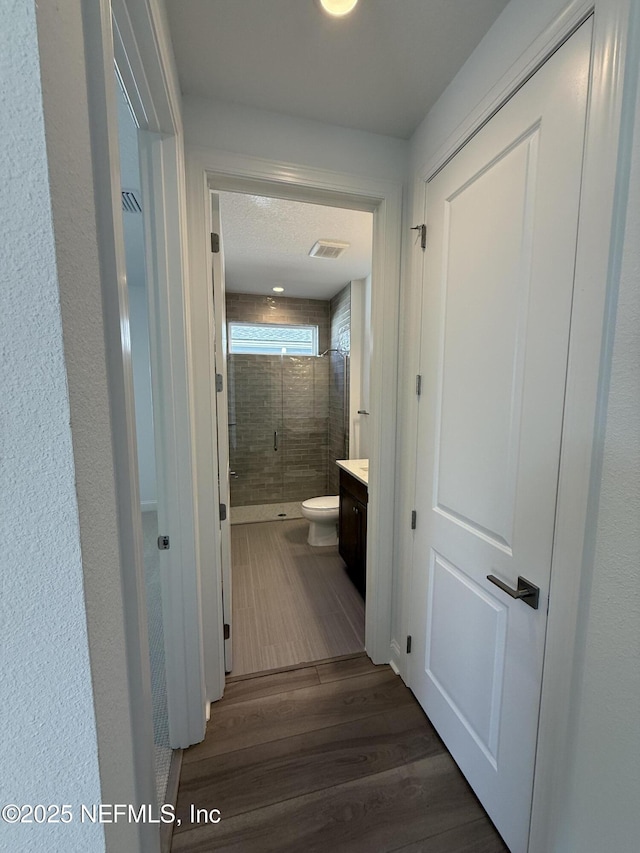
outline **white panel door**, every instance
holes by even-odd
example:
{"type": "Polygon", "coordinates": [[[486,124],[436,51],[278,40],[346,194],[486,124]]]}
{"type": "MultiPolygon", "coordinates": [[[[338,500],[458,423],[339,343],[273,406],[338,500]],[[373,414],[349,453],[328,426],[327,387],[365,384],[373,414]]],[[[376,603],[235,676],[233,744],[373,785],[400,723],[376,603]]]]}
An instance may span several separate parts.
{"type": "Polygon", "coordinates": [[[592,26],[586,22],[427,186],[427,226],[421,368],[423,383],[418,429],[417,526],[414,542],[411,687],[511,850],[520,853],[527,850],[542,673],[568,347],[592,26]],[[541,589],[538,610],[508,595],[487,579],[491,574],[515,589],[521,576],[541,589]]]}

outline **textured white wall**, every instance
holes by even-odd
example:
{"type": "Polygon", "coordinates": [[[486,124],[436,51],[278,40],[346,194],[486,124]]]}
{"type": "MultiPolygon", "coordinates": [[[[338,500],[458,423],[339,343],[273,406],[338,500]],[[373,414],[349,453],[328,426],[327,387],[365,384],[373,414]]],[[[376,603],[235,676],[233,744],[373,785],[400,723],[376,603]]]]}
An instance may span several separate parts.
{"type": "Polygon", "coordinates": [[[188,96],[183,99],[183,118],[186,145],[210,148],[293,164],[399,181],[405,178],[408,144],[405,140],[359,131],[243,106],[188,96]]]}
{"type": "MultiPolygon", "coordinates": [[[[68,394],[48,172],[34,3],[26,2],[3,3],[0,36],[0,111],[3,117],[0,138],[0,172],[3,177],[0,198],[0,306],[2,425],[0,516],[2,549],[0,579],[0,636],[2,688],[0,692],[0,803],[61,803],[100,802],[101,793],[83,585],[80,536],[68,394]]],[[[0,825],[0,849],[10,851],[103,851],[106,845],[102,827],[75,822],[64,825],[0,825]]]]}
{"type": "Polygon", "coordinates": [[[640,96],[637,101],[630,189],[622,262],[603,453],[602,474],[589,607],[582,614],[581,630],[584,640],[584,657],[576,702],[576,717],[573,748],[574,758],[568,802],[566,834],[557,848],[569,853],[600,853],[604,851],[633,851],[640,847],[640,358],[640,96]]]}
{"type": "MultiPolygon", "coordinates": [[[[144,669],[136,658],[135,640],[127,646],[127,631],[134,632],[135,596],[123,596],[123,587],[131,588],[132,547],[122,561],[121,539],[131,543],[133,519],[118,511],[114,452],[125,458],[113,429],[122,434],[124,418],[112,410],[110,394],[118,385],[108,380],[106,335],[111,334],[111,347],[118,347],[120,327],[116,317],[107,323],[104,305],[114,306],[115,276],[104,277],[98,249],[97,207],[105,201],[104,185],[94,186],[93,154],[90,133],[90,109],[98,118],[100,84],[94,73],[102,50],[98,14],[102,4],[68,0],[45,3],[23,0],[3,5],[3,32],[12,38],[2,57],[17,57],[16,77],[2,92],[14,91],[24,111],[39,103],[33,91],[25,91],[23,56],[39,56],[48,175],[26,145],[13,206],[38,231],[35,246],[49,239],[50,232],[39,226],[40,206],[48,185],[50,198],[46,201],[52,217],[57,279],[22,250],[19,271],[24,278],[40,275],[59,292],[68,406],[64,417],[56,417],[42,373],[38,335],[25,328],[15,338],[28,348],[17,368],[40,384],[32,396],[36,417],[40,411],[48,432],[38,440],[51,442],[51,458],[73,465],[83,573],[71,578],[72,561],[59,557],[50,543],[73,534],[77,545],[78,523],[60,518],[48,541],[42,541],[40,526],[64,507],[68,497],[55,487],[53,494],[31,487],[32,512],[17,519],[15,531],[24,529],[44,557],[35,584],[24,583],[32,609],[42,617],[23,641],[24,652],[39,641],[43,661],[60,662],[39,680],[37,726],[23,734],[29,749],[15,775],[28,781],[38,775],[43,796],[52,797],[61,780],[77,789],[76,803],[101,797],[106,802],[149,802],[153,794],[151,719],[144,702],[144,669]],[[74,607],[84,596],[82,621],[89,638],[91,673],[81,665],[81,636],[66,635],[77,623],[74,607]],[[28,6],[36,11],[37,33],[20,29],[20,10],[28,6]],[[97,739],[100,785],[94,777],[96,746],[90,747],[85,727],[92,725],[97,739]],[[67,463],[65,435],[70,420],[73,463],[67,463]],[[64,598],[64,614],[55,607],[59,595],[64,598]],[[89,98],[89,85],[97,97],[89,98]]],[[[120,822],[97,828],[73,823],[74,839],[66,843],[63,830],[53,840],[45,829],[46,850],[101,850],[140,851],[143,838],[153,838],[158,828],[120,822]]],[[[42,282],[29,293],[28,311],[37,316],[42,282]]],[[[37,471],[38,443],[35,435],[30,452],[37,471]]],[[[9,848],[37,850],[36,844],[9,848]]],[[[24,696],[22,719],[29,704],[24,696]]]]}

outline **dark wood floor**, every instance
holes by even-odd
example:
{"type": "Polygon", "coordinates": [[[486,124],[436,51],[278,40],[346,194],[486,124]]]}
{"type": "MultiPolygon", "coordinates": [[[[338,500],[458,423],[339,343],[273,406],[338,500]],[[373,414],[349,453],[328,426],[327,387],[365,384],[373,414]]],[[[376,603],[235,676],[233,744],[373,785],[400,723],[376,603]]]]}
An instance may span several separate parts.
{"type": "Polygon", "coordinates": [[[213,707],[205,741],[185,751],[176,811],[181,823],[174,831],[172,853],[232,853],[391,853],[503,853],[507,849],[414,698],[388,666],[375,667],[364,654],[295,669],[230,680],[223,699],[213,707]],[[221,823],[194,825],[190,819],[190,804],[200,809],[220,809],[221,823]]]}

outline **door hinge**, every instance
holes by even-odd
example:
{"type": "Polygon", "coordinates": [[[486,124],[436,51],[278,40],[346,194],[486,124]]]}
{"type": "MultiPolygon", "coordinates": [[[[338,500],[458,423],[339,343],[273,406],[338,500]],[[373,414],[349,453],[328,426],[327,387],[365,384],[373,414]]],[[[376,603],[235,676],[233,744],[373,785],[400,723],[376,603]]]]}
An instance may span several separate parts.
{"type": "Polygon", "coordinates": [[[415,531],[417,524],[417,514],[416,510],[412,510],[411,515],[411,529],[415,531]]]}
{"type": "Polygon", "coordinates": [[[411,227],[411,230],[416,230],[420,232],[420,243],[422,250],[426,249],[426,240],[427,228],[426,224],[422,224],[411,227]]]}
{"type": "Polygon", "coordinates": [[[418,397],[421,396],[422,388],[422,377],[419,373],[417,376],[416,374],[416,394],[418,397]]]}
{"type": "Polygon", "coordinates": [[[219,373],[216,373],[216,390],[218,393],[223,391],[223,375],[219,373]]]}
{"type": "Polygon", "coordinates": [[[406,653],[409,654],[411,653],[412,645],[412,639],[411,635],[407,635],[406,648],[406,653]]]}
{"type": "Polygon", "coordinates": [[[224,640],[226,640],[230,639],[230,626],[228,623],[224,623],[223,630],[223,634],[224,640]]]}
{"type": "Polygon", "coordinates": [[[170,550],[170,536],[158,536],[157,545],[159,550],[170,550]]]}
{"type": "Polygon", "coordinates": [[[220,253],[220,238],[218,233],[211,232],[211,253],[220,253]]]}
{"type": "Polygon", "coordinates": [[[219,507],[219,511],[220,521],[225,521],[227,518],[227,509],[226,504],[220,502],[219,507]]]}

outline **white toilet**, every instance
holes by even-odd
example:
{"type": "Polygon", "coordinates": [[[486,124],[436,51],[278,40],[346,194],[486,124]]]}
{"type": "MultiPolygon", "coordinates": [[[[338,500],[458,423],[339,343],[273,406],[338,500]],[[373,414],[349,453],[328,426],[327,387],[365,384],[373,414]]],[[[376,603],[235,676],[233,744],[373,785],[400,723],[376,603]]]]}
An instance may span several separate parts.
{"type": "Polygon", "coordinates": [[[339,512],[339,495],[310,498],[301,504],[302,515],[310,521],[307,543],[312,546],[329,546],[338,544],[337,527],[339,512]]]}

